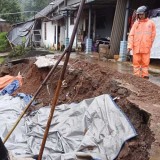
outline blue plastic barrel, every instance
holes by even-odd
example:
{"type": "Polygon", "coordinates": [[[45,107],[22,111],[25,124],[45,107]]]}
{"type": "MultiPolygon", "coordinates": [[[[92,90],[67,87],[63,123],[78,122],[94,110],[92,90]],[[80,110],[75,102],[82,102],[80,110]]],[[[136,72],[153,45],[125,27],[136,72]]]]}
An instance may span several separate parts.
{"type": "Polygon", "coordinates": [[[86,53],[91,53],[92,51],[92,39],[88,38],[87,37],[86,44],[86,53]]]}
{"type": "Polygon", "coordinates": [[[126,61],[127,49],[127,41],[121,41],[120,44],[120,48],[119,57],[119,61],[126,61]]]}
{"type": "Polygon", "coordinates": [[[65,47],[66,49],[69,45],[69,38],[65,38],[65,47]]]}

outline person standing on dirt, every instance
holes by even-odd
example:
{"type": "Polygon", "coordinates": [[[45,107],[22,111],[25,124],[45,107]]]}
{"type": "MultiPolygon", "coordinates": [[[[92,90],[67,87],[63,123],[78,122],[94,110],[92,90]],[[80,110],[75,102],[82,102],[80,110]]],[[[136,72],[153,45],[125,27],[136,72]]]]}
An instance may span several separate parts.
{"type": "Polygon", "coordinates": [[[137,16],[137,20],[133,25],[129,34],[128,41],[128,52],[133,51],[133,69],[134,75],[148,79],[149,79],[148,68],[149,70],[150,56],[150,52],[156,33],[156,28],[154,22],[148,18],[148,7],[146,6],[142,6],[138,8],[136,12],[137,16]]]}

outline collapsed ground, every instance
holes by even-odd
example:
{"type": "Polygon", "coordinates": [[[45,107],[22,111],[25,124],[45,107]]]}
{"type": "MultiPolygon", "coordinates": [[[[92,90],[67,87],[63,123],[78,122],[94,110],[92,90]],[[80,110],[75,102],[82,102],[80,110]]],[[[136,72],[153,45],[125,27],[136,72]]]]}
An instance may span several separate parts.
{"type": "MultiPolygon", "coordinates": [[[[134,126],[138,134],[136,138],[130,140],[124,145],[122,150],[117,159],[118,160],[122,159],[125,160],[149,160],[149,150],[154,140],[154,136],[149,128],[150,116],[147,112],[139,109],[135,104],[131,103],[128,99],[129,96],[138,93],[133,93],[133,90],[128,89],[121,86],[121,82],[134,86],[139,89],[139,94],[134,96],[138,99],[145,102],[149,102],[153,104],[159,104],[160,97],[159,92],[160,88],[146,80],[141,79],[128,74],[122,74],[113,69],[109,67],[100,67],[99,65],[85,61],[82,61],[78,59],[71,59],[67,68],[67,70],[58,101],[58,104],[75,102],[79,102],[85,99],[97,96],[103,94],[110,94],[114,98],[116,98],[116,102],[119,106],[125,113],[128,117],[134,126]]],[[[41,84],[47,75],[51,68],[42,68],[38,69],[34,63],[36,59],[34,58],[30,58],[26,60],[13,63],[11,63],[7,66],[3,66],[6,71],[11,75],[16,76],[20,72],[24,77],[23,82],[23,86],[16,92],[21,92],[33,95],[41,84]]],[[[31,107],[30,111],[46,105],[50,104],[52,100],[59,76],[61,72],[61,67],[58,67],[52,75],[37,97],[37,101],[42,105],[37,106],[37,108],[31,107]]],[[[1,70],[1,76],[5,74],[5,71],[3,73],[1,70]]]]}

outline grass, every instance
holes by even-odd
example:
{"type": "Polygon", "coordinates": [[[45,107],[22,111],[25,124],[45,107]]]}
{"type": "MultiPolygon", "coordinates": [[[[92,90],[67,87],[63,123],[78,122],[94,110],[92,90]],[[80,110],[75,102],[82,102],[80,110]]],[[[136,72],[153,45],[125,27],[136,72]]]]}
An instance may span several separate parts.
{"type": "Polygon", "coordinates": [[[9,47],[9,43],[6,37],[7,33],[8,32],[1,32],[0,35],[0,52],[5,52],[9,47]]]}
{"type": "Polygon", "coordinates": [[[0,57],[0,64],[2,64],[4,62],[5,58],[4,57],[0,57]]]}

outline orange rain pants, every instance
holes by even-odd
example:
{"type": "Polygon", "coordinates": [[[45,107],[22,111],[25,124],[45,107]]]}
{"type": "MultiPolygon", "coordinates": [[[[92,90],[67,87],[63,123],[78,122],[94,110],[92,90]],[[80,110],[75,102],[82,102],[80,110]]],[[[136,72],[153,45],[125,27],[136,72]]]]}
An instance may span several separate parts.
{"type": "Polygon", "coordinates": [[[150,53],[135,53],[137,54],[133,54],[133,69],[134,75],[138,76],[139,77],[147,77],[149,76],[148,71],[150,60],[150,53]]]}
{"type": "Polygon", "coordinates": [[[156,33],[156,29],[155,25],[153,21],[147,18],[143,20],[137,20],[133,25],[131,30],[129,34],[128,41],[128,49],[131,49],[133,52],[133,59],[134,75],[136,75],[142,77],[148,76],[148,69],[150,61],[150,52],[156,33]],[[142,74],[141,72],[142,70],[142,74]]]}

